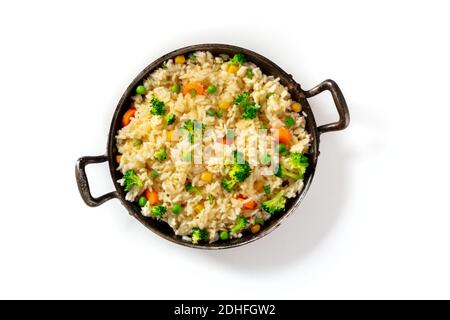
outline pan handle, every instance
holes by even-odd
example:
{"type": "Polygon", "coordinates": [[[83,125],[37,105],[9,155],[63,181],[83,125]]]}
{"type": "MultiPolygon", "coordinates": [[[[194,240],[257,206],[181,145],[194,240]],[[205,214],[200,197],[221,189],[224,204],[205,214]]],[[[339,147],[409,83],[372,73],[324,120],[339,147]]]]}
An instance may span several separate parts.
{"type": "Polygon", "coordinates": [[[350,117],[348,107],[342,92],[336,82],[330,79],[324,81],[318,85],[307,91],[305,91],[305,97],[308,98],[315,96],[320,93],[326,90],[330,91],[337,109],[339,116],[339,120],[336,122],[324,125],[317,127],[320,134],[333,131],[337,131],[345,129],[349,125],[350,117]]]}
{"type": "Polygon", "coordinates": [[[88,181],[85,170],[85,168],[88,164],[101,163],[107,161],[108,159],[106,155],[99,156],[85,156],[77,160],[75,173],[79,191],[81,196],[84,201],[88,206],[95,207],[100,205],[107,201],[118,197],[117,192],[112,192],[108,193],[96,198],[91,195],[90,189],[88,181]]]}

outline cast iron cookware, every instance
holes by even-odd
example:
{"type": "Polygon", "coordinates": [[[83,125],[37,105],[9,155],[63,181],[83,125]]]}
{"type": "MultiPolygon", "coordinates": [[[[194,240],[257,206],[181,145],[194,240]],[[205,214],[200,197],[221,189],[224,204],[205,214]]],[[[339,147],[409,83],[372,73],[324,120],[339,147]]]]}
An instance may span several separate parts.
{"type": "Polygon", "coordinates": [[[323,133],[342,130],[348,126],[350,118],[347,105],[339,86],[332,80],[326,80],[309,90],[303,90],[299,84],[294,80],[292,76],[284,71],[272,61],[259,54],[244,48],[223,44],[200,44],[178,49],[161,57],[146,67],[131,83],[125,91],[117,106],[113,116],[108,138],[106,153],[102,155],[81,157],[76,164],[76,178],[80,194],[87,205],[93,207],[98,206],[111,199],[117,198],[132,216],[148,228],[163,238],[178,244],[199,249],[222,249],[235,247],[247,244],[263,237],[272,231],[299,206],[307,191],[312,181],[318,160],[320,137],[323,133]],[[165,61],[178,55],[187,54],[195,51],[210,51],[213,55],[226,54],[232,56],[236,53],[242,53],[246,55],[248,61],[255,63],[265,74],[280,78],[281,84],[287,87],[294,101],[299,101],[306,116],[306,128],[311,136],[311,146],[308,154],[310,165],[304,178],[304,188],[296,197],[288,200],[286,204],[286,212],[273,217],[264,225],[259,233],[255,234],[245,233],[242,238],[225,241],[218,241],[210,244],[204,243],[194,245],[181,239],[181,237],[175,235],[173,231],[166,223],[142,216],[138,205],[125,200],[125,192],[116,180],[122,179],[122,174],[118,171],[115,159],[117,152],[115,136],[120,129],[122,116],[128,109],[132,102],[132,97],[137,86],[165,61]],[[108,162],[110,172],[116,190],[98,197],[92,197],[85,169],[88,164],[97,163],[108,162]],[[333,123],[317,126],[312,110],[306,98],[315,96],[324,91],[329,91],[333,98],[340,119],[333,123]]]}

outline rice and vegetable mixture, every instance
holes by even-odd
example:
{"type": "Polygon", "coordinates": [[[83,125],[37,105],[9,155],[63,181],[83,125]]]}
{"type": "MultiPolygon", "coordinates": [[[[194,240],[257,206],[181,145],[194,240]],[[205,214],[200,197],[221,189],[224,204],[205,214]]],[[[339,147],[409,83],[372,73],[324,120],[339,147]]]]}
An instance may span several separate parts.
{"type": "Polygon", "coordinates": [[[213,56],[210,52],[194,52],[186,56],[180,56],[168,60],[137,87],[132,106],[123,116],[121,129],[116,136],[119,154],[117,158],[118,168],[124,175],[120,182],[126,192],[126,200],[139,204],[142,215],[167,222],[176,234],[193,243],[222,241],[242,236],[244,232],[258,233],[268,218],[284,211],[287,198],[295,197],[303,187],[303,177],[309,164],[307,155],[311,138],[305,129],[305,120],[300,103],[292,100],[286,88],[280,84],[278,79],[263,74],[255,64],[248,62],[243,54],[213,56]]]}

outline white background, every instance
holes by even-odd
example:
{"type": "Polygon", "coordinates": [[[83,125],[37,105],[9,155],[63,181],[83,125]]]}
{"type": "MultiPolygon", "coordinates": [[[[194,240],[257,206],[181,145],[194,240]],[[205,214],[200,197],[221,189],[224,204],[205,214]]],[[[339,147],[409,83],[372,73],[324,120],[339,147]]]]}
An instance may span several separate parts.
{"type": "MultiPolygon", "coordinates": [[[[0,298],[267,298],[450,298],[449,141],[450,10],[447,1],[230,1],[1,1],[0,8],[0,98],[1,103],[0,146],[1,181],[0,186],[0,298]],[[237,249],[215,252],[206,252],[177,246],[156,236],[130,217],[116,199],[96,208],[88,208],[81,200],[75,183],[74,166],[78,156],[104,154],[110,121],[117,102],[130,81],[148,64],[165,53],[183,46],[206,42],[227,43],[245,47],[260,53],[277,63],[307,89],[327,78],[336,80],[346,96],[352,118],[350,128],[322,136],[321,156],[313,185],[300,209],[278,229],[264,239],[237,249]]],[[[107,165],[90,166],[88,172],[94,194],[99,195],[113,189],[107,165]]],[[[337,115],[329,94],[310,100],[320,125],[335,120],[337,115]]]]}

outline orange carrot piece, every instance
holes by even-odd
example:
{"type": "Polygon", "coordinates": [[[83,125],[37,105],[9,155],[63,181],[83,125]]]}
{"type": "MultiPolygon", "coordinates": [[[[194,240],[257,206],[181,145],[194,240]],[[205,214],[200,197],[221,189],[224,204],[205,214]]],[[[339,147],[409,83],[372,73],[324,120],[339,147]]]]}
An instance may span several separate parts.
{"type": "Polygon", "coordinates": [[[243,205],[243,206],[245,209],[250,210],[255,209],[257,207],[257,203],[255,201],[251,200],[246,202],[243,205]]]}
{"type": "Polygon", "coordinates": [[[274,134],[274,138],[280,143],[282,143],[286,145],[289,145],[291,141],[292,137],[291,134],[288,129],[282,127],[278,129],[277,129],[274,134]]]}
{"type": "Polygon", "coordinates": [[[130,123],[131,119],[135,114],[136,110],[134,107],[133,107],[126,111],[122,119],[122,126],[124,127],[128,125],[130,123]]]}
{"type": "Polygon", "coordinates": [[[233,139],[227,139],[226,136],[222,138],[217,139],[219,140],[217,141],[220,142],[220,143],[229,145],[233,144],[233,139]]]}
{"type": "Polygon", "coordinates": [[[244,195],[239,193],[236,197],[238,199],[244,199],[244,200],[248,198],[248,197],[244,195]]]}
{"type": "Polygon", "coordinates": [[[196,82],[192,82],[187,84],[183,87],[183,94],[186,94],[184,95],[191,93],[192,90],[195,90],[197,95],[202,95],[204,94],[204,90],[203,86],[200,83],[196,82]]]}
{"type": "Polygon", "coordinates": [[[156,205],[159,201],[158,197],[158,193],[156,189],[147,189],[144,194],[145,196],[148,200],[151,206],[152,205],[156,205]]]}

